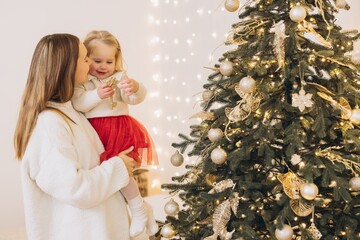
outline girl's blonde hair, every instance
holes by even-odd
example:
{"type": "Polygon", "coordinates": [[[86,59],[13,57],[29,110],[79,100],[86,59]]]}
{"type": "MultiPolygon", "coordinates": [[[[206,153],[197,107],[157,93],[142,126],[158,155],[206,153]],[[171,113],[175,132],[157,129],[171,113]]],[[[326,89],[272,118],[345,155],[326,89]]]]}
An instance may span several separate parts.
{"type": "Polygon", "coordinates": [[[115,36],[110,33],[110,32],[102,30],[102,31],[95,30],[88,33],[83,43],[87,49],[88,53],[88,56],[94,51],[95,45],[96,40],[101,42],[107,45],[115,47],[116,50],[115,55],[115,70],[118,71],[122,71],[123,69],[123,62],[121,48],[119,43],[115,36]]]}
{"type": "Polygon", "coordinates": [[[78,38],[70,34],[54,34],[45,36],[40,40],[35,49],[30,66],[27,82],[23,94],[21,103],[16,127],[14,135],[14,147],[17,160],[22,158],[26,149],[29,140],[39,115],[46,107],[47,101],[52,101],[62,103],[70,101],[74,92],[75,82],[75,73],[77,66],[77,62],[79,54],[79,46],[80,42],[78,38]]]}

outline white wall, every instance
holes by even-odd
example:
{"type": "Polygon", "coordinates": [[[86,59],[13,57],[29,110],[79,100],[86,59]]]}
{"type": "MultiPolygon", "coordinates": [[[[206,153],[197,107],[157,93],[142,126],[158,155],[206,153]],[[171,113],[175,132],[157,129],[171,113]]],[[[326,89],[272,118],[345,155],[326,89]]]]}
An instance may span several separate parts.
{"type": "MultiPolygon", "coordinates": [[[[149,129],[159,150],[160,164],[157,174],[161,183],[170,181],[170,177],[183,169],[177,169],[170,164],[169,159],[174,150],[170,143],[178,141],[177,133],[189,133],[189,125],[194,123],[188,117],[201,110],[196,103],[201,95],[202,87],[211,71],[204,69],[204,65],[211,67],[226,48],[224,46],[216,48],[223,43],[225,34],[237,20],[237,13],[229,13],[218,7],[223,0],[147,0],[143,1],[123,0],[64,0],[60,1],[48,0],[16,0],[10,1],[0,0],[0,67],[1,71],[0,106],[2,113],[0,119],[0,159],[1,163],[0,174],[0,229],[18,228],[23,226],[23,213],[19,169],[19,164],[14,158],[12,140],[18,110],[18,106],[24,86],[31,57],[36,44],[43,35],[58,32],[71,33],[83,38],[87,32],[93,29],[107,29],[118,37],[122,46],[129,74],[145,84],[149,92],[147,100],[141,105],[132,108],[132,114],[149,129]],[[208,57],[213,54],[214,59],[211,63],[208,57]]],[[[339,22],[346,29],[360,28],[357,14],[360,10],[360,3],[355,0],[349,1],[352,5],[352,11],[339,15],[339,22]]]]}

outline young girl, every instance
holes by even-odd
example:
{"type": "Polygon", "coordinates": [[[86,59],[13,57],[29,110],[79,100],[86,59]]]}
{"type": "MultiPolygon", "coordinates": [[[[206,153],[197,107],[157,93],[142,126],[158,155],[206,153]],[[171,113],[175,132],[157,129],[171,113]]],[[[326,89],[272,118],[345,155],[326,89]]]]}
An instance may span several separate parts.
{"type": "MultiPolygon", "coordinates": [[[[134,149],[129,155],[140,165],[148,164],[153,165],[158,163],[157,157],[153,143],[148,133],[143,125],[129,115],[128,104],[134,105],[143,101],[146,94],[146,90],[144,86],[133,79],[127,77],[122,65],[122,56],[119,43],[115,37],[107,31],[91,31],[86,37],[84,44],[88,51],[88,56],[91,61],[89,73],[89,81],[76,88],[72,101],[74,108],[79,111],[83,112],[97,132],[104,146],[105,150],[100,157],[100,163],[118,154],[132,145],[134,149]]],[[[131,178],[129,185],[121,190],[128,203],[132,218],[130,229],[130,236],[134,237],[142,233],[146,226],[148,235],[153,235],[158,231],[158,227],[152,215],[152,211],[148,205],[145,205],[135,180],[131,178]]]]}

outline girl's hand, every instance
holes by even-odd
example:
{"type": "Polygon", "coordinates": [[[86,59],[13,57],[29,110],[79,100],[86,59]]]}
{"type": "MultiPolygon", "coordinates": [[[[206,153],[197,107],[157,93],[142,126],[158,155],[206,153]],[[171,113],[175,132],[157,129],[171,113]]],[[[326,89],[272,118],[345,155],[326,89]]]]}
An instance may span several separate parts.
{"type": "Polygon", "coordinates": [[[136,163],[134,159],[126,155],[129,153],[133,150],[133,147],[131,147],[119,153],[118,155],[123,161],[127,169],[129,176],[129,177],[133,177],[133,172],[136,166],[136,163]]]}
{"type": "Polygon", "coordinates": [[[98,96],[102,99],[104,99],[110,97],[114,94],[114,89],[106,84],[107,83],[104,83],[98,87],[97,90],[98,96]]]}
{"type": "Polygon", "coordinates": [[[120,82],[119,88],[123,90],[124,90],[125,94],[129,96],[130,95],[138,91],[139,87],[139,84],[136,80],[132,79],[127,76],[125,76],[120,82]]]}

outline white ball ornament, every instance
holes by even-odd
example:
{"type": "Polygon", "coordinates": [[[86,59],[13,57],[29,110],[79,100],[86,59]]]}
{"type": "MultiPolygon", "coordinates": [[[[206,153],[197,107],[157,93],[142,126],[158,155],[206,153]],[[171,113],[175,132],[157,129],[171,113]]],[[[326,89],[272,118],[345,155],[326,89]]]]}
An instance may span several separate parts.
{"type": "Polygon", "coordinates": [[[211,155],[211,159],[214,163],[220,165],[218,164],[222,164],[226,161],[227,155],[226,151],[221,148],[216,148],[212,150],[211,155]]]}
{"type": "Polygon", "coordinates": [[[242,78],[239,83],[239,88],[242,92],[249,93],[254,92],[256,88],[256,82],[252,77],[248,76],[247,76],[243,78],[242,78]]]}
{"type": "Polygon", "coordinates": [[[178,214],[179,210],[179,204],[176,202],[171,198],[171,200],[165,204],[164,209],[165,213],[169,216],[176,216],[178,214]]]}
{"type": "Polygon", "coordinates": [[[233,12],[239,9],[240,3],[240,1],[238,0],[226,0],[224,4],[226,10],[230,11],[228,12],[233,12]]]}
{"type": "Polygon", "coordinates": [[[356,124],[360,124],[360,109],[356,108],[352,110],[350,119],[351,123],[356,124]]]}
{"type": "Polygon", "coordinates": [[[172,225],[170,224],[166,224],[161,228],[161,232],[160,232],[162,236],[169,239],[173,237],[174,237],[175,233],[175,231],[172,225]]]}
{"type": "Polygon", "coordinates": [[[318,194],[319,191],[317,186],[313,183],[306,183],[302,185],[300,189],[301,196],[307,200],[314,200],[318,194]]]}
{"type": "Polygon", "coordinates": [[[178,150],[171,156],[170,160],[172,164],[173,165],[177,167],[181,166],[184,160],[183,156],[180,154],[178,150]]]}
{"type": "Polygon", "coordinates": [[[360,63],[360,53],[356,52],[358,53],[353,53],[351,57],[351,60],[354,64],[359,65],[360,63]]]}
{"type": "Polygon", "coordinates": [[[299,23],[305,19],[307,15],[306,9],[302,6],[298,5],[296,6],[294,6],[290,11],[289,15],[291,20],[295,22],[299,23]]]}
{"type": "Polygon", "coordinates": [[[335,2],[335,6],[340,9],[345,9],[347,5],[347,1],[345,0],[336,0],[335,2]]]}
{"type": "Polygon", "coordinates": [[[219,128],[214,128],[210,129],[208,133],[208,137],[211,142],[215,142],[222,138],[224,135],[223,131],[219,128]]]}
{"type": "Polygon", "coordinates": [[[360,191],[360,177],[354,177],[352,178],[351,178],[349,182],[351,190],[354,191],[360,191]]]}
{"type": "Polygon", "coordinates": [[[229,61],[223,61],[220,65],[220,71],[223,76],[230,76],[233,72],[234,68],[233,70],[233,63],[229,61]]]}
{"type": "Polygon", "coordinates": [[[290,226],[286,224],[284,224],[282,229],[276,229],[275,232],[275,236],[277,240],[290,240],[292,239],[293,231],[291,227],[292,226],[290,226]]]}

